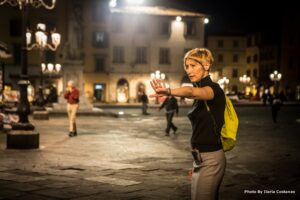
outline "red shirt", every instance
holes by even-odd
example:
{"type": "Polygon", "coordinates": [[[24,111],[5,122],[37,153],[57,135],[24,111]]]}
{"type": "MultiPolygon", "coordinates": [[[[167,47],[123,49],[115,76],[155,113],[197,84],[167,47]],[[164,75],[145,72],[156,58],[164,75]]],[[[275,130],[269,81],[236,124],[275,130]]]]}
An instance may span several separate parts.
{"type": "Polygon", "coordinates": [[[73,87],[72,86],[72,91],[68,91],[64,94],[64,98],[66,99],[68,103],[73,104],[78,104],[79,102],[79,90],[77,88],[73,87]]]}

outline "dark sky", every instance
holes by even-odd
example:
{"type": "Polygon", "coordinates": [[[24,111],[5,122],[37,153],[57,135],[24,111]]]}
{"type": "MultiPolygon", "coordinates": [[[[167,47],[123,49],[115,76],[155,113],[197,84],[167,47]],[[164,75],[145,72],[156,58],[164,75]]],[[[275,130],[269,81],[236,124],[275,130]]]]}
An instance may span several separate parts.
{"type": "MultiPolygon", "coordinates": [[[[186,9],[194,10],[200,12],[210,15],[210,22],[207,26],[207,31],[213,33],[233,33],[255,31],[261,30],[278,31],[278,22],[281,23],[282,16],[292,8],[298,8],[295,0],[286,0],[284,1],[276,0],[277,2],[270,0],[267,1],[261,0],[243,1],[245,0],[147,0],[155,4],[163,4],[167,5],[170,4],[179,8],[186,9]]],[[[300,12],[299,8],[297,12],[300,12]]]]}

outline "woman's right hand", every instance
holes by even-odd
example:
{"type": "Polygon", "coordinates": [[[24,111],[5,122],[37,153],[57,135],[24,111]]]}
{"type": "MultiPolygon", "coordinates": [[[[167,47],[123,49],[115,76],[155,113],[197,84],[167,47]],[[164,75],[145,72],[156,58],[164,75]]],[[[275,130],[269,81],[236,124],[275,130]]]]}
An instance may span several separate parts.
{"type": "Polygon", "coordinates": [[[169,91],[169,88],[167,88],[164,81],[156,79],[152,79],[150,82],[151,85],[156,94],[152,95],[150,95],[150,97],[163,96],[164,96],[168,95],[169,91]]]}

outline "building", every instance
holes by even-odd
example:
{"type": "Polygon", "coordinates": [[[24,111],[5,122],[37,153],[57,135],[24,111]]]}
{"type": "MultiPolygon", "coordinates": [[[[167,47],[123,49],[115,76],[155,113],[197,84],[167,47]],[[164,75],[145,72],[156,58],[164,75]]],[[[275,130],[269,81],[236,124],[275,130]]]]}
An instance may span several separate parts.
{"type": "Polygon", "coordinates": [[[299,59],[300,51],[300,30],[299,26],[300,22],[300,16],[298,11],[295,10],[288,13],[284,16],[282,32],[281,46],[280,53],[281,57],[280,62],[280,70],[282,74],[282,78],[281,85],[282,89],[284,89],[289,99],[291,100],[295,99],[300,100],[300,57],[299,59]]]}
{"type": "Polygon", "coordinates": [[[226,87],[226,92],[240,92],[245,91],[245,85],[239,81],[239,78],[245,74],[248,67],[246,61],[246,37],[243,35],[234,35],[218,34],[216,35],[209,35],[207,38],[207,47],[213,52],[214,58],[214,62],[212,70],[214,81],[217,81],[222,78],[225,77],[229,79],[229,83],[226,87]]]}
{"type": "MultiPolygon", "coordinates": [[[[199,13],[189,12],[169,8],[157,7],[128,6],[112,7],[99,6],[105,10],[110,9],[104,12],[109,15],[102,15],[103,27],[97,23],[85,23],[88,31],[85,31],[87,40],[93,42],[85,42],[85,58],[84,75],[85,91],[88,98],[94,101],[117,102],[138,102],[140,94],[144,91],[148,94],[153,93],[150,84],[150,74],[158,70],[166,75],[166,81],[173,87],[180,86],[183,76],[185,75],[182,60],[185,52],[190,49],[204,46],[204,19],[205,15],[199,13]]],[[[89,11],[85,16],[92,15],[89,11]]],[[[90,17],[85,19],[90,21],[90,17]]]]}
{"type": "MultiPolygon", "coordinates": [[[[29,16],[29,27],[33,32],[37,23],[45,23],[49,31],[55,28],[57,32],[61,34],[61,44],[56,52],[46,51],[45,60],[38,50],[28,52],[28,66],[29,78],[33,88],[38,88],[39,84],[41,66],[42,62],[60,63],[62,67],[62,73],[45,77],[50,80],[51,84],[55,84],[60,95],[63,91],[68,80],[72,79],[79,88],[83,97],[91,102],[137,102],[142,91],[148,94],[152,93],[150,86],[150,74],[158,70],[165,75],[166,81],[173,87],[180,86],[185,75],[182,60],[185,52],[193,48],[204,46],[204,33],[205,27],[204,22],[205,14],[190,12],[171,8],[139,6],[117,5],[110,7],[112,1],[104,0],[100,1],[96,0],[66,0],[57,2],[54,10],[36,9],[30,9],[29,16]]],[[[16,90],[20,71],[21,41],[22,37],[21,28],[21,13],[18,8],[3,4],[0,8],[0,17],[7,20],[1,20],[0,26],[9,28],[1,29],[0,35],[3,42],[7,43],[14,56],[7,61],[7,79],[16,90]]]]}

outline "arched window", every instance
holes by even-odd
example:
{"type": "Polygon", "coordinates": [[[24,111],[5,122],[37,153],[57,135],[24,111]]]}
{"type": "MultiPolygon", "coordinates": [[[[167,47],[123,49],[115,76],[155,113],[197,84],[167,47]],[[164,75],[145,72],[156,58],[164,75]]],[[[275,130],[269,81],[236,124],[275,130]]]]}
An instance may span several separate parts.
{"type": "Polygon", "coordinates": [[[129,102],[129,84],[127,80],[123,78],[119,80],[117,84],[117,101],[121,103],[124,103],[129,102]]]}

